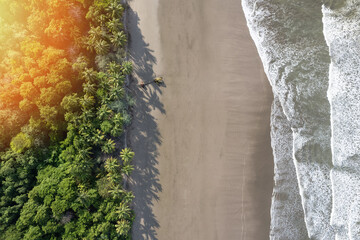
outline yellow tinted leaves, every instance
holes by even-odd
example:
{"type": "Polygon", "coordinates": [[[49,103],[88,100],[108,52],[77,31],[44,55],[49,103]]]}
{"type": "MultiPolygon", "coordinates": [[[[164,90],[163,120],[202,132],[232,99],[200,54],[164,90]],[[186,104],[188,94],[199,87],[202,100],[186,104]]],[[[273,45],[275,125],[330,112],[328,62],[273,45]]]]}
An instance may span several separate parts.
{"type": "Polygon", "coordinates": [[[25,73],[22,73],[24,74],[20,74],[17,78],[16,76],[12,81],[12,84],[16,85],[20,85],[19,86],[24,82],[31,82],[32,80],[32,79],[29,74],[25,73]]]}
{"type": "Polygon", "coordinates": [[[35,78],[34,79],[34,85],[38,87],[39,88],[43,88],[47,86],[47,80],[45,76],[40,76],[35,78]]]}
{"type": "Polygon", "coordinates": [[[22,99],[24,100],[20,101],[19,106],[20,110],[24,111],[25,112],[32,112],[35,108],[36,110],[36,105],[31,101],[27,99],[22,99]]]}
{"type": "Polygon", "coordinates": [[[46,47],[40,43],[40,42],[28,39],[21,43],[21,49],[24,55],[31,58],[39,58],[46,47]]]}
{"type": "Polygon", "coordinates": [[[45,11],[43,11],[35,10],[37,11],[33,11],[31,15],[29,16],[27,20],[28,24],[28,29],[34,34],[38,36],[42,36],[44,33],[44,31],[48,25],[48,17],[45,11]]]}
{"type": "Polygon", "coordinates": [[[37,67],[37,64],[35,59],[30,57],[25,57],[24,60],[25,67],[27,71],[31,71],[30,70],[37,67]]]}
{"type": "Polygon", "coordinates": [[[71,73],[71,63],[65,58],[61,58],[63,59],[59,59],[57,62],[50,66],[48,66],[48,69],[50,69],[50,73],[54,75],[62,75],[64,76],[69,75],[70,71],[71,73]]]}
{"type": "Polygon", "coordinates": [[[63,19],[52,19],[50,22],[49,26],[44,31],[47,36],[55,41],[60,42],[68,39],[70,35],[71,23],[63,19]]]}
{"type": "Polygon", "coordinates": [[[71,92],[72,86],[71,82],[69,81],[65,81],[58,83],[55,88],[58,94],[63,96],[70,92],[71,92]]]}
{"type": "Polygon", "coordinates": [[[66,57],[65,51],[60,49],[58,49],[51,47],[49,47],[43,51],[43,55],[41,57],[38,61],[39,68],[48,68],[52,65],[59,61],[61,59],[66,57]]]}
{"type": "Polygon", "coordinates": [[[50,87],[48,88],[43,88],[41,89],[40,98],[40,103],[43,105],[53,105],[57,104],[60,99],[60,97],[57,93],[55,89],[56,88],[50,87]]]}
{"type": "Polygon", "coordinates": [[[44,106],[39,109],[40,111],[40,115],[43,120],[48,124],[48,126],[54,125],[54,123],[56,120],[56,119],[58,113],[55,107],[45,106],[44,106]]]}
{"type": "Polygon", "coordinates": [[[22,84],[20,88],[20,95],[24,98],[28,99],[32,99],[36,96],[38,91],[37,90],[34,85],[30,82],[26,82],[22,84]]]}

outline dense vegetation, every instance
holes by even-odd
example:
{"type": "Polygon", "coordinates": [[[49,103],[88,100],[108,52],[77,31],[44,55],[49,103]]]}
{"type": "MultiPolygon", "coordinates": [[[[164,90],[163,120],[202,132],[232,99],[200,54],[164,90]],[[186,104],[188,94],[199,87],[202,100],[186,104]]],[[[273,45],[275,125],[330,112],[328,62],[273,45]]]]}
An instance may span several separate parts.
{"type": "Polygon", "coordinates": [[[130,232],[133,215],[130,206],[133,196],[131,192],[125,190],[123,181],[133,170],[131,163],[134,154],[120,141],[123,130],[130,121],[128,110],[130,102],[124,91],[125,78],[132,70],[132,65],[124,60],[127,37],[123,30],[122,18],[124,7],[119,0],[0,0],[1,7],[0,16],[0,148],[0,240],[19,239],[31,240],[60,239],[130,239],[130,232]]]}

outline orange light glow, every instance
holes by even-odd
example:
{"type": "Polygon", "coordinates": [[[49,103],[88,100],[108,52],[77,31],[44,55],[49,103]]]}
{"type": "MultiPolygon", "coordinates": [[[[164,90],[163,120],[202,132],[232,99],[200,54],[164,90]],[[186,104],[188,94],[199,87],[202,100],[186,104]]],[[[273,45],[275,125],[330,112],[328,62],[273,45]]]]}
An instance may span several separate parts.
{"type": "Polygon", "coordinates": [[[76,87],[74,83],[74,75],[72,71],[72,63],[80,52],[79,44],[84,27],[83,6],[76,0],[0,0],[0,123],[9,133],[0,133],[10,136],[19,131],[31,118],[42,119],[50,129],[58,129],[54,121],[60,117],[62,112],[60,104],[64,96],[74,91],[76,87]],[[12,111],[12,116],[8,117],[8,111],[12,111]],[[50,120],[49,110],[53,111],[50,120]]]}

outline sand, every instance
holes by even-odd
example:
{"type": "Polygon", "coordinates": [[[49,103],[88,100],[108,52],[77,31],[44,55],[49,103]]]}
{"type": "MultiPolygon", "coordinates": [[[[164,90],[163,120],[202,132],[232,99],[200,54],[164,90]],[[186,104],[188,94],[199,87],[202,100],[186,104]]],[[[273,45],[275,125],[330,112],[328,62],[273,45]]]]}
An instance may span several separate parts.
{"type": "Polygon", "coordinates": [[[134,207],[136,217],[133,229],[133,239],[181,240],[186,239],[202,240],[225,239],[260,240],[269,238],[270,214],[270,207],[273,182],[273,160],[270,142],[270,109],[272,98],[270,86],[262,69],[262,65],[248,31],[239,0],[189,0],[185,1],[167,0],[131,0],[128,14],[131,58],[135,64],[134,75],[131,87],[131,91],[137,101],[134,111],[134,120],[129,133],[130,143],[136,154],[134,162],[136,166],[130,185],[135,194],[134,207]],[[165,86],[147,85],[146,89],[140,89],[136,84],[141,79],[147,83],[155,76],[164,76],[165,86]]]}

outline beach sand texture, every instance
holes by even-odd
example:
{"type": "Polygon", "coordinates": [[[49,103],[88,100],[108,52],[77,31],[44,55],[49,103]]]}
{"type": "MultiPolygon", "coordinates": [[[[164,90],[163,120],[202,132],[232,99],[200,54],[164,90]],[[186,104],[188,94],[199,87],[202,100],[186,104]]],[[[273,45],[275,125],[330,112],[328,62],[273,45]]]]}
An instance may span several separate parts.
{"type": "Polygon", "coordinates": [[[270,109],[272,98],[270,86],[262,69],[262,65],[248,31],[239,0],[189,0],[185,1],[167,0],[131,0],[128,15],[131,59],[135,64],[131,90],[136,100],[134,111],[134,120],[130,130],[130,145],[136,153],[134,162],[135,168],[130,185],[135,195],[134,206],[136,217],[133,229],[133,239],[181,240],[185,239],[204,240],[226,239],[256,240],[269,239],[271,193],[273,189],[273,160],[270,142],[270,109]],[[141,78],[146,84],[155,76],[164,76],[165,86],[147,85],[145,89],[140,89],[137,85],[141,78]]]}

